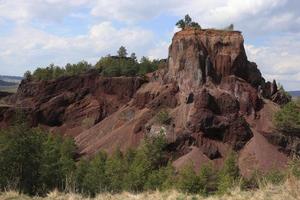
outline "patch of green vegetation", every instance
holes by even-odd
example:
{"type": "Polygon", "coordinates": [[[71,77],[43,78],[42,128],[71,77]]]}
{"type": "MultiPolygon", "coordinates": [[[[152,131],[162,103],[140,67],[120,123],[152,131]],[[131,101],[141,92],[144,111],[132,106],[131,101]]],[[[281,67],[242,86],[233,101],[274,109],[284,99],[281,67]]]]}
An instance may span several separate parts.
{"type": "Polygon", "coordinates": [[[142,76],[146,74],[154,71],[161,67],[166,67],[166,60],[151,60],[143,56],[138,63],[135,53],[132,53],[130,57],[127,57],[127,51],[125,47],[121,46],[119,50],[117,56],[113,56],[109,55],[101,58],[94,66],[85,61],[82,61],[76,64],[68,64],[64,67],[57,66],[52,64],[46,67],[39,67],[32,73],[29,71],[25,72],[24,77],[27,80],[50,80],[65,76],[70,76],[82,74],[87,72],[91,70],[98,71],[100,75],[108,77],[113,77],[126,76],[130,77],[135,76],[142,76]]]}
{"type": "Polygon", "coordinates": [[[297,102],[292,101],[282,107],[281,110],[274,114],[274,123],[278,130],[285,134],[290,135],[298,135],[299,137],[300,129],[300,102],[297,101],[297,102]]]}
{"type": "Polygon", "coordinates": [[[184,19],[179,20],[176,24],[177,27],[183,30],[183,29],[190,28],[188,27],[192,28],[201,29],[201,26],[196,22],[192,21],[192,19],[188,14],[186,15],[185,15],[184,19]]]}
{"type": "Polygon", "coordinates": [[[167,110],[160,110],[162,111],[158,112],[155,118],[157,123],[161,124],[162,125],[168,125],[170,123],[171,119],[167,110]]]}
{"type": "Polygon", "coordinates": [[[219,194],[223,194],[229,191],[231,188],[237,184],[237,179],[238,181],[240,177],[239,170],[237,163],[237,156],[234,152],[230,153],[225,161],[223,168],[220,171],[218,175],[218,181],[217,185],[218,191],[219,194]]]}
{"type": "Polygon", "coordinates": [[[74,159],[75,151],[75,146],[72,140],[51,135],[37,128],[33,129],[29,128],[22,118],[24,117],[19,117],[13,126],[6,130],[1,129],[0,134],[0,190],[10,189],[32,195],[37,194],[44,194],[56,188],[63,190],[66,186],[71,177],[72,173],[75,169],[75,163],[74,159]]]}
{"type": "Polygon", "coordinates": [[[237,155],[231,152],[227,157],[222,168],[218,171],[210,165],[203,165],[198,173],[195,172],[194,167],[191,162],[182,169],[176,172],[169,159],[168,144],[164,134],[160,134],[154,137],[146,137],[137,149],[122,152],[118,149],[110,156],[101,151],[92,158],[88,159],[82,158],[76,165],[75,156],[75,152],[76,148],[73,140],[52,135],[38,128],[29,128],[25,122],[23,114],[19,112],[13,126],[6,130],[0,130],[0,192],[9,189],[32,195],[44,195],[53,190],[77,192],[87,196],[95,196],[100,193],[120,193],[123,191],[136,192],[153,191],[158,190],[162,191],[176,189],[184,193],[206,196],[213,194],[226,194],[231,189],[240,185],[242,189],[257,188],[261,184],[271,183],[275,185],[282,184],[290,174],[294,177],[300,178],[299,166],[300,166],[298,158],[289,163],[289,173],[277,171],[271,171],[266,174],[256,173],[251,179],[240,182],[241,178],[237,164],[237,155]]]}

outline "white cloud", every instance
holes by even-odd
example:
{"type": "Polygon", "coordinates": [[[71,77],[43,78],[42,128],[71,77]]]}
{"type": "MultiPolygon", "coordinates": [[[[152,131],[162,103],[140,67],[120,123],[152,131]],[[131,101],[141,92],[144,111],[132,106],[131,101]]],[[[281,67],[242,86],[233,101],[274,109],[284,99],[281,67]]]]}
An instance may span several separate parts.
{"type": "Polygon", "coordinates": [[[269,80],[275,79],[284,85],[288,90],[299,89],[300,83],[300,72],[299,68],[300,60],[300,43],[298,38],[300,38],[300,34],[285,34],[287,35],[275,36],[271,37],[268,41],[265,42],[267,46],[263,46],[245,45],[246,49],[249,60],[253,61],[257,63],[265,78],[269,80]],[[296,88],[296,83],[298,84],[296,88]]]}
{"type": "Polygon", "coordinates": [[[152,19],[162,14],[169,14],[180,17],[188,13],[203,25],[206,26],[214,26],[221,27],[233,23],[244,30],[251,29],[258,25],[267,25],[268,30],[278,29],[278,26],[284,25],[288,28],[292,28],[291,17],[300,17],[299,11],[290,9],[288,5],[294,3],[300,6],[300,4],[295,0],[231,0],[191,0],[187,1],[177,0],[154,0],[150,1],[142,0],[133,0],[129,1],[119,0],[97,0],[93,2],[91,11],[92,15],[107,19],[112,19],[124,22],[134,22],[148,19],[152,19]]]}
{"type": "MultiPolygon", "coordinates": [[[[286,84],[288,88],[293,88],[299,83],[300,43],[300,0],[191,0],[187,1],[177,0],[132,0],[128,1],[122,0],[0,0],[0,27],[8,27],[7,31],[0,32],[0,73],[5,73],[5,70],[9,70],[11,75],[31,67],[43,66],[51,62],[60,64],[82,60],[95,61],[98,57],[115,51],[121,45],[125,45],[129,51],[135,51],[139,55],[147,55],[152,58],[159,58],[166,57],[173,32],[169,29],[162,33],[154,28],[150,31],[144,28],[156,20],[162,20],[161,24],[176,23],[162,18],[164,16],[175,18],[180,18],[188,13],[204,27],[223,27],[232,23],[246,35],[246,41],[250,41],[246,47],[250,60],[257,62],[264,75],[269,79],[275,78],[286,84]],[[64,27],[66,18],[87,21],[89,27],[87,31],[72,34],[68,37],[60,35],[56,35],[46,28],[57,28],[63,31],[71,27],[64,27]],[[53,27],[47,25],[53,23],[53,27]]],[[[74,30],[67,30],[68,34],[74,30]]]]}
{"type": "Polygon", "coordinates": [[[65,16],[69,15],[74,8],[77,7],[82,6],[91,0],[0,0],[0,19],[6,19],[15,21],[19,23],[23,23],[32,20],[36,20],[57,21],[62,20],[65,16]]]}
{"type": "Polygon", "coordinates": [[[32,70],[39,66],[44,66],[53,62],[56,64],[63,65],[69,62],[76,62],[85,59],[91,62],[95,62],[102,55],[115,52],[121,45],[125,45],[128,49],[130,51],[136,50],[137,55],[143,55],[145,52],[153,42],[153,35],[151,31],[144,30],[137,27],[120,28],[116,28],[109,22],[104,22],[91,27],[89,32],[85,35],[70,37],[60,37],[32,28],[21,26],[15,29],[11,35],[0,38],[0,42],[2,45],[0,47],[0,74],[13,74],[17,71],[24,71],[28,69],[32,70]]]}

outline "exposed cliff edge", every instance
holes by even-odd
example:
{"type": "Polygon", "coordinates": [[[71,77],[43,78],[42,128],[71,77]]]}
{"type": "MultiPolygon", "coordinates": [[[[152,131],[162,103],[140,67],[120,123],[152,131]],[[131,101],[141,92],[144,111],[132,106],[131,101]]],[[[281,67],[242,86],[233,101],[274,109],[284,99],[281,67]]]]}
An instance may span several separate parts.
{"type": "Polygon", "coordinates": [[[169,151],[175,167],[179,168],[189,160],[193,161],[197,170],[203,163],[211,162],[219,167],[231,150],[238,152],[239,156],[239,165],[243,174],[248,175],[255,169],[267,170],[273,168],[284,168],[289,157],[279,151],[277,146],[270,144],[263,135],[267,135],[273,133],[272,118],[272,113],[278,109],[278,103],[284,102],[280,95],[275,82],[271,83],[264,80],[255,63],[249,62],[244,49],[242,33],[235,31],[225,31],[186,29],[175,34],[169,49],[168,68],[160,70],[148,75],[147,81],[141,78],[130,78],[122,77],[108,78],[100,77],[95,73],[90,73],[75,77],[65,77],[54,81],[34,82],[22,82],[15,96],[6,97],[5,101],[12,106],[0,107],[0,126],[4,127],[11,121],[16,106],[28,113],[32,126],[41,125],[49,130],[74,137],[78,146],[78,151],[83,155],[91,156],[100,150],[111,152],[116,148],[127,149],[131,147],[136,147],[145,135],[154,135],[162,131],[166,134],[169,142],[169,151]],[[163,110],[171,117],[168,123],[161,123],[156,120],[156,115],[163,110]]]}

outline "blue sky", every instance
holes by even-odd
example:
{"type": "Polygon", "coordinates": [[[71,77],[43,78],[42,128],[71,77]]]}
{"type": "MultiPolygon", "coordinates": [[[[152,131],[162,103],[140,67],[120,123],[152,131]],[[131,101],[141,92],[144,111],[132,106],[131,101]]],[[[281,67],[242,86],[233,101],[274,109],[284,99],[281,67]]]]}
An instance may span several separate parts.
{"type": "Polygon", "coordinates": [[[145,55],[151,58],[163,58],[167,56],[168,49],[172,36],[177,30],[175,26],[176,21],[189,13],[193,19],[201,24],[203,28],[211,27],[222,28],[234,22],[235,28],[242,31],[245,38],[245,47],[250,61],[256,62],[267,80],[276,79],[289,90],[300,89],[300,0],[191,0],[187,1],[177,0],[132,0],[128,1],[120,0],[0,0],[0,74],[13,75],[21,75],[27,70],[33,70],[38,67],[46,66],[52,63],[59,65],[64,65],[68,62],[74,63],[84,59],[94,64],[100,57],[109,54],[114,54],[121,45],[126,46],[129,52],[134,52],[139,56],[145,55]]]}

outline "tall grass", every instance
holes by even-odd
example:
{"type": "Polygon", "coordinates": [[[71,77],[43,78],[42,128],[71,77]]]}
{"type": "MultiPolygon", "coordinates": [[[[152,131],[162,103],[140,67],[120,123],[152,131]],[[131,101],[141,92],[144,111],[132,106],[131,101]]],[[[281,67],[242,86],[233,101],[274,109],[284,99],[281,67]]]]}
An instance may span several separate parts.
{"type": "Polygon", "coordinates": [[[57,191],[50,192],[46,197],[30,197],[19,194],[11,191],[0,194],[0,199],[3,200],[300,200],[300,181],[294,177],[290,177],[283,183],[279,185],[276,185],[269,183],[261,185],[259,189],[255,190],[243,191],[238,186],[222,196],[218,195],[207,197],[203,197],[199,195],[189,195],[177,192],[175,190],[163,192],[153,191],[155,192],[146,192],[138,194],[134,194],[125,192],[118,194],[108,194],[108,193],[99,195],[93,198],[84,197],[80,195],[71,193],[61,193],[57,191]]]}

